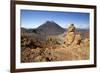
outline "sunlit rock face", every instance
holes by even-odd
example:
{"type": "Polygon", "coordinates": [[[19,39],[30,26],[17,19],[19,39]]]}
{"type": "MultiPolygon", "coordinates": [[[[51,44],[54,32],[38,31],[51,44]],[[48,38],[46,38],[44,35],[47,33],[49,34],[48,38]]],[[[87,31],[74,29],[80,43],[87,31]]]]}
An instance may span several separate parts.
{"type": "Polygon", "coordinates": [[[67,31],[68,29],[67,33],[66,38],[67,45],[68,43],[69,45],[74,41],[75,37],[75,28],[74,24],[72,24],[68,27],[67,31]]]}
{"type": "Polygon", "coordinates": [[[81,41],[82,41],[81,34],[79,33],[75,35],[75,38],[73,44],[76,45],[80,45],[81,41]]]}

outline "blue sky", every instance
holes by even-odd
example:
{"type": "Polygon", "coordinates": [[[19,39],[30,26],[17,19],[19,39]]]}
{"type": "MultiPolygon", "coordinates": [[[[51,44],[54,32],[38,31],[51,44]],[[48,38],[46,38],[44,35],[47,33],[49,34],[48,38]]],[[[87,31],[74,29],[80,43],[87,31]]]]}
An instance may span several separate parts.
{"type": "Polygon", "coordinates": [[[70,25],[69,24],[73,23],[78,28],[89,28],[89,15],[90,17],[89,13],[85,13],[73,12],[60,12],[56,11],[58,12],[54,11],[43,11],[29,10],[21,10],[21,27],[28,28],[36,28],[47,21],[53,21],[60,25],[61,27],[66,28],[70,25]]]}

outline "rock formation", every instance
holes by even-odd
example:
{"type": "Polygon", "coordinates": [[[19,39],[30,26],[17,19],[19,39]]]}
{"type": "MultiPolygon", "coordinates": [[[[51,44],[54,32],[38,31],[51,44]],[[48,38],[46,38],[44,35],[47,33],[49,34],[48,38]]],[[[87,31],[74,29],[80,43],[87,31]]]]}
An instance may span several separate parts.
{"type": "Polygon", "coordinates": [[[71,24],[68,28],[67,34],[65,38],[66,38],[66,41],[69,46],[74,40],[75,36],[75,28],[74,24],[71,24]]]}
{"type": "Polygon", "coordinates": [[[70,24],[69,28],[68,26],[68,31],[66,32],[75,32],[76,28],[75,28],[74,24],[70,24]]]}
{"type": "Polygon", "coordinates": [[[74,45],[80,45],[82,38],[81,39],[81,34],[79,33],[78,32],[75,36],[75,38],[73,42],[74,45]]]}

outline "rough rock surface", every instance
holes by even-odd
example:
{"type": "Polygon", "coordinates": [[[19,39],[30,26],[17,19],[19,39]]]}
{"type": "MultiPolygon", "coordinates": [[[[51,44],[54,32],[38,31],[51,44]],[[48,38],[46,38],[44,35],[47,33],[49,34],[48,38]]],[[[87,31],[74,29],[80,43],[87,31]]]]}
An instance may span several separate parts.
{"type": "Polygon", "coordinates": [[[73,42],[74,45],[80,45],[80,44],[82,40],[80,33],[79,33],[75,35],[75,38],[73,42]]]}
{"type": "Polygon", "coordinates": [[[71,24],[68,28],[68,29],[66,37],[66,41],[69,46],[74,40],[75,36],[75,28],[74,24],[71,24]]]}
{"type": "Polygon", "coordinates": [[[89,44],[90,45],[89,41],[90,43],[89,37],[85,37],[87,38],[83,39],[81,33],[76,33],[76,30],[74,24],[71,24],[69,27],[67,32],[63,32],[67,34],[64,34],[64,37],[63,35],[62,37],[63,34],[60,35],[55,35],[47,36],[45,39],[45,40],[35,37],[36,36],[29,37],[23,34],[21,37],[21,62],[25,63],[28,62],[40,62],[55,61],[67,61],[71,60],[69,61],[74,60],[85,60],[89,59],[89,54],[90,48],[89,44]]]}

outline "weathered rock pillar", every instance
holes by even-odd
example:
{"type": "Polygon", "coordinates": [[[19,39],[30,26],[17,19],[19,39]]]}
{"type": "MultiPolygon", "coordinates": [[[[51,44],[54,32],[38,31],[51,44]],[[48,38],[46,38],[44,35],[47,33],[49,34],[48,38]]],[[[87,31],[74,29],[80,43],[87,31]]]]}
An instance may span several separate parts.
{"type": "Polygon", "coordinates": [[[65,36],[67,44],[69,45],[74,41],[75,35],[75,28],[74,24],[71,24],[68,28],[66,38],[65,36]]]}

